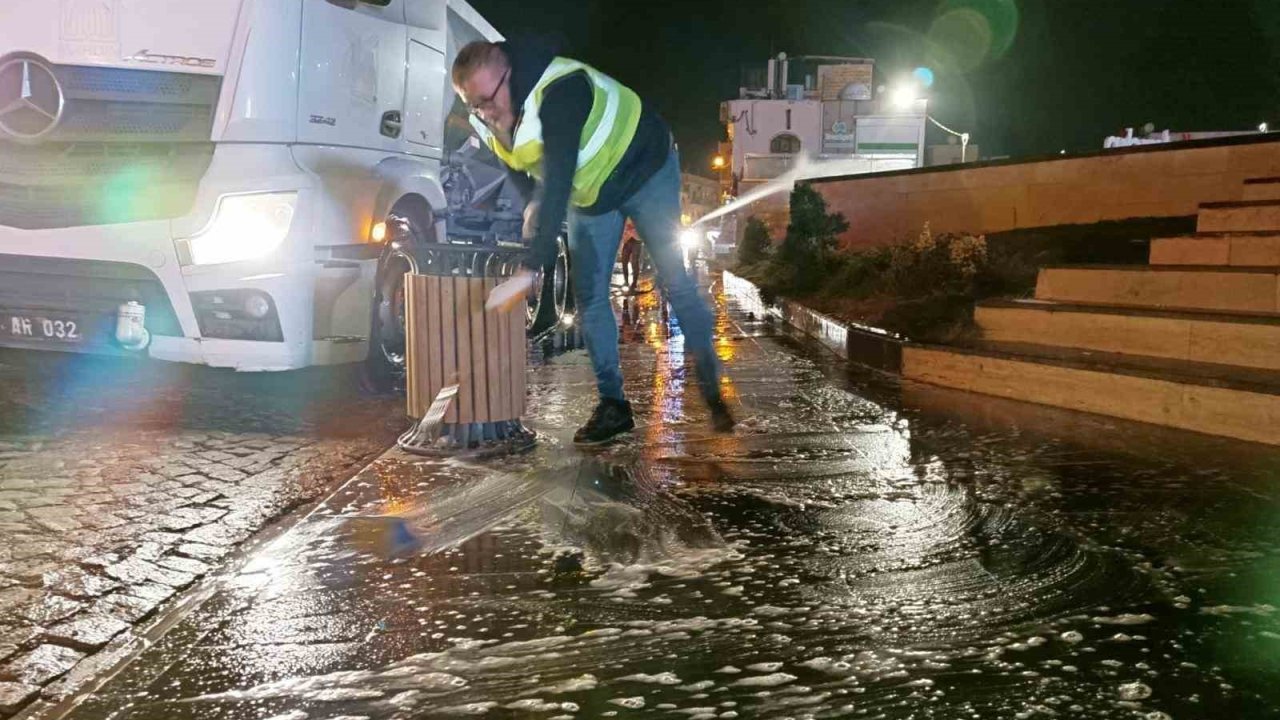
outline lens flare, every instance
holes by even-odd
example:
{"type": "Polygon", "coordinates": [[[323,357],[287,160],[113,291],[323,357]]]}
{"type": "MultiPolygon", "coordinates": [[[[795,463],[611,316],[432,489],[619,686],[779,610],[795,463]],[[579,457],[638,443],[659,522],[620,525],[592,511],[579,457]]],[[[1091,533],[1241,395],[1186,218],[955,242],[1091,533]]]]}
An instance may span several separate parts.
{"type": "Polygon", "coordinates": [[[989,23],[982,14],[971,8],[959,8],[945,12],[935,19],[927,34],[931,50],[950,67],[960,71],[975,70],[987,58],[992,46],[992,35],[989,23]]]}
{"type": "Polygon", "coordinates": [[[145,166],[133,166],[119,170],[109,177],[103,186],[103,191],[100,197],[97,215],[98,222],[105,224],[115,223],[146,215],[148,204],[166,201],[156,196],[161,193],[172,193],[170,189],[145,166]]]}
{"type": "Polygon", "coordinates": [[[947,70],[966,71],[975,69],[985,61],[1004,57],[1016,39],[1019,22],[1019,13],[1015,0],[945,0],[927,34],[927,40],[930,51],[947,70]]]}

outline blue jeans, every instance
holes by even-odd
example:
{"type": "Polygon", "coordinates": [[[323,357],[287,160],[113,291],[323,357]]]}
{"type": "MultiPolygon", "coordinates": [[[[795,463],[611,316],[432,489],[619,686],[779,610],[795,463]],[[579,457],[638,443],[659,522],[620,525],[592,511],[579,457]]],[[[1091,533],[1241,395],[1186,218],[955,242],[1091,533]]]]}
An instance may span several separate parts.
{"type": "Polygon", "coordinates": [[[713,316],[685,269],[683,255],[678,239],[681,228],[680,186],[681,178],[677,153],[672,150],[664,166],[617,210],[599,215],[589,215],[570,210],[568,239],[576,301],[600,396],[604,398],[624,399],[618,348],[618,330],[610,299],[610,281],[626,218],[631,217],[647,250],[660,285],[683,331],[686,349],[693,354],[699,382],[704,398],[719,398],[720,364],[712,343],[713,316]]]}

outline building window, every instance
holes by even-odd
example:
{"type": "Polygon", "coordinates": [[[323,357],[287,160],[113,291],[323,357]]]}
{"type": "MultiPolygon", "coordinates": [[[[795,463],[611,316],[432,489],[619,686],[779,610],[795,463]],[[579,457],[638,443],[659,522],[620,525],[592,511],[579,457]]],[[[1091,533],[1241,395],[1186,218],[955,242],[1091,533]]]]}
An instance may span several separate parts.
{"type": "Polygon", "coordinates": [[[785,111],[785,126],[787,130],[791,130],[791,124],[792,112],[790,108],[785,111]]]}
{"type": "Polygon", "coordinates": [[[777,154],[794,154],[800,152],[801,148],[801,142],[799,138],[793,134],[787,133],[783,133],[776,136],[771,140],[770,147],[770,152],[777,154]]]}

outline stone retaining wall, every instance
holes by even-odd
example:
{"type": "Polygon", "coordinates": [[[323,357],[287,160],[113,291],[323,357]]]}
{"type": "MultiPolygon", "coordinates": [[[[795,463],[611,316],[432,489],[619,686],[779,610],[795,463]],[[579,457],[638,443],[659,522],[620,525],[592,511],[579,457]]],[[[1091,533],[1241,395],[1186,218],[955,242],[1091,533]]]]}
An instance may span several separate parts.
{"type": "Polygon", "coordinates": [[[927,221],[933,231],[982,233],[1139,218],[1195,216],[1201,202],[1241,200],[1245,179],[1280,175],[1280,134],[1249,136],[1241,140],[1182,143],[1101,152],[1089,155],[925,169],[813,180],[814,187],[825,197],[830,211],[844,213],[850,228],[841,238],[842,248],[861,248],[885,245],[916,235],[927,221]]]}

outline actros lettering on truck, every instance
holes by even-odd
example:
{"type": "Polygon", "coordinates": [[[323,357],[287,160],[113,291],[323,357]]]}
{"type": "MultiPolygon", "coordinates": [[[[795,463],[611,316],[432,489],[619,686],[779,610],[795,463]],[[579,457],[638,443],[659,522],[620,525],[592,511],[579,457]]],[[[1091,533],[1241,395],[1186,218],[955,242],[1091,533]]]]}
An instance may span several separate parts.
{"type": "Polygon", "coordinates": [[[148,49],[138,51],[134,55],[123,58],[124,60],[138,62],[165,65],[175,65],[188,67],[215,68],[216,60],[212,58],[191,57],[151,53],[148,49]]]}

